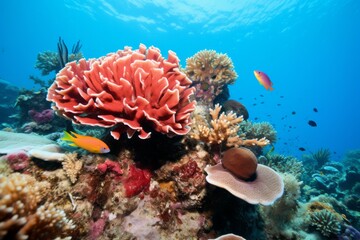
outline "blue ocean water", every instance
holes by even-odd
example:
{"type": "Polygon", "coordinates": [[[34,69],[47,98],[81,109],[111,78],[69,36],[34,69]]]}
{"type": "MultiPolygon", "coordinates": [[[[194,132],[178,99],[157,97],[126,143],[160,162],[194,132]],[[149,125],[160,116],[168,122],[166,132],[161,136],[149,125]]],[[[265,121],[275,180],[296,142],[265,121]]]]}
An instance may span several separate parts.
{"type": "Polygon", "coordinates": [[[176,52],[184,67],[187,58],[204,49],[213,49],[221,53],[227,53],[232,60],[239,77],[234,85],[230,85],[231,98],[241,101],[250,111],[250,120],[267,121],[273,124],[278,132],[279,140],[275,146],[276,152],[298,156],[304,154],[297,148],[302,147],[306,149],[305,153],[314,152],[320,148],[330,148],[333,154],[332,159],[339,159],[346,151],[360,148],[360,93],[360,80],[358,71],[360,64],[360,1],[354,0],[337,1],[333,0],[301,1],[297,0],[281,1],[238,1],[234,0],[212,1],[126,0],[122,1],[106,0],[73,0],[53,1],[37,0],[4,1],[0,11],[0,78],[25,88],[34,88],[33,82],[29,79],[29,75],[41,75],[34,67],[37,54],[46,50],[54,51],[60,35],[69,46],[81,39],[83,45],[82,52],[86,58],[99,57],[127,46],[138,47],[140,43],[160,48],[164,56],[169,49],[176,52]],[[255,69],[266,72],[273,81],[275,90],[271,92],[267,91],[259,84],[252,74],[255,69]],[[318,127],[312,127],[308,125],[309,120],[316,120],[318,127]],[[314,112],[312,108],[317,108],[319,112],[314,112]]]}

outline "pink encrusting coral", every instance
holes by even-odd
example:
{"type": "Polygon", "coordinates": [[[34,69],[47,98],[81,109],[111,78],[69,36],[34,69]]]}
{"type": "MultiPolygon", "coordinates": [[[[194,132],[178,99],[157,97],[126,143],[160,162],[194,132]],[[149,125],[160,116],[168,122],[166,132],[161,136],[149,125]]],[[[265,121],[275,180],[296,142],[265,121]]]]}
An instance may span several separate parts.
{"type": "Polygon", "coordinates": [[[129,169],[129,172],[127,177],[123,182],[125,190],[125,196],[128,197],[132,197],[140,193],[145,190],[148,190],[150,185],[151,175],[151,174],[148,170],[144,170],[136,167],[135,165],[131,165],[129,169]]]}
{"type": "Polygon", "coordinates": [[[15,171],[22,171],[26,170],[29,166],[30,162],[30,157],[25,151],[19,150],[11,153],[9,153],[3,157],[8,163],[11,169],[15,171]]]}
{"type": "Polygon", "coordinates": [[[194,109],[195,102],[191,101],[190,97],[195,90],[190,87],[191,81],[179,68],[179,60],[174,52],[169,51],[168,59],[163,58],[159,49],[153,47],[147,48],[142,43],[137,51],[128,47],[100,58],[87,60],[83,59],[69,63],[57,74],[56,79],[48,91],[47,100],[55,102],[54,109],[60,114],[70,119],[75,123],[80,124],[112,128],[111,134],[115,139],[119,139],[121,133],[126,132],[128,137],[132,137],[134,133],[138,132],[140,138],[148,138],[153,130],[169,135],[185,135],[189,130],[190,114],[194,109]]]}
{"type": "Polygon", "coordinates": [[[52,121],[54,117],[54,110],[50,109],[46,109],[40,112],[37,111],[32,109],[28,111],[29,116],[38,124],[40,124],[47,123],[52,121]]]}
{"type": "Polygon", "coordinates": [[[105,173],[106,171],[110,171],[115,173],[117,175],[121,175],[123,174],[123,170],[121,168],[120,164],[117,162],[112,161],[108,159],[106,159],[105,162],[97,165],[97,169],[102,173],[105,173]]]}

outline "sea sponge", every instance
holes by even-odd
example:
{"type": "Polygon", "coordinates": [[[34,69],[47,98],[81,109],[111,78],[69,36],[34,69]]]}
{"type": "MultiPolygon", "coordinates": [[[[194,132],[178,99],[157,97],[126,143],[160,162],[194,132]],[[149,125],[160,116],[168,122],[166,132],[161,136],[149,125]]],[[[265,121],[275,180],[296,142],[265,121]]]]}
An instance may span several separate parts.
{"type": "Polygon", "coordinates": [[[149,138],[152,131],[160,132],[169,136],[188,134],[190,121],[190,114],[194,109],[195,102],[189,99],[195,89],[190,87],[191,81],[179,68],[179,60],[174,52],[170,51],[166,61],[161,55],[160,50],[154,47],[146,48],[142,43],[137,51],[128,47],[100,58],[87,60],[82,59],[77,62],[70,62],[58,73],[55,81],[48,90],[47,100],[54,102],[54,108],[58,114],[72,120],[72,123],[111,128],[111,134],[115,139],[119,139],[121,134],[126,132],[129,138],[138,132],[141,139],[149,138]]]}
{"type": "Polygon", "coordinates": [[[201,102],[210,103],[212,104],[214,99],[222,92],[225,85],[234,83],[237,77],[233,64],[230,58],[225,54],[216,53],[216,51],[212,50],[202,50],[186,60],[186,67],[185,71],[188,77],[192,80],[194,85],[196,89],[195,97],[197,101],[201,102]]]}

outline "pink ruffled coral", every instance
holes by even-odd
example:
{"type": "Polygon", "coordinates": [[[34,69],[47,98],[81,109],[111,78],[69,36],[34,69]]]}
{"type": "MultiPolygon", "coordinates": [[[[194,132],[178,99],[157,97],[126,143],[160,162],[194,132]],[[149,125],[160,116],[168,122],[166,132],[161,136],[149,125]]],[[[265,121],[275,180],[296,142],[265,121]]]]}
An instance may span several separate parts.
{"type": "Polygon", "coordinates": [[[154,47],[146,48],[142,43],[137,51],[128,47],[100,58],[87,60],[82,59],[77,62],[70,62],[58,73],[55,81],[49,89],[47,99],[55,103],[54,109],[60,114],[70,119],[75,123],[102,127],[113,128],[111,134],[115,139],[119,139],[121,133],[126,132],[128,137],[132,137],[134,133],[138,132],[140,138],[148,138],[153,130],[169,135],[185,135],[189,130],[190,114],[194,109],[194,103],[189,100],[195,89],[190,88],[191,81],[179,68],[179,60],[174,52],[169,51],[168,59],[164,59],[161,55],[160,50],[154,47]]]}

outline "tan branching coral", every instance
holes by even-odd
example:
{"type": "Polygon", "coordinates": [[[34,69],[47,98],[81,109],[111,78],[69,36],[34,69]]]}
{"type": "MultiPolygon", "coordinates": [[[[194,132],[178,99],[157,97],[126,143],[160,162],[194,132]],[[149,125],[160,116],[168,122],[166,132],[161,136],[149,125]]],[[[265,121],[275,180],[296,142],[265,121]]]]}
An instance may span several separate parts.
{"type": "Polygon", "coordinates": [[[63,163],[62,161],[63,168],[66,174],[70,180],[73,185],[77,180],[77,178],[83,165],[81,160],[77,160],[77,153],[66,153],[65,156],[63,163]]]}
{"type": "Polygon", "coordinates": [[[28,175],[17,173],[13,173],[7,177],[3,176],[0,177],[0,239],[52,239],[57,237],[64,237],[68,235],[71,230],[75,228],[71,220],[67,219],[64,211],[55,208],[54,204],[48,204],[40,205],[49,189],[51,185],[47,182],[38,182],[32,177],[28,175]]]}
{"type": "Polygon", "coordinates": [[[202,50],[186,60],[186,67],[185,71],[188,77],[192,80],[195,87],[197,91],[195,95],[197,100],[208,102],[212,102],[214,98],[222,92],[225,85],[234,83],[234,82],[237,77],[233,64],[230,58],[225,54],[220,54],[213,50],[202,50]]]}
{"type": "MultiPolygon", "coordinates": [[[[43,51],[45,52],[38,53],[36,62],[35,67],[36,68],[40,70],[42,75],[44,76],[49,75],[52,71],[57,72],[61,69],[61,65],[59,61],[59,58],[58,53],[50,51],[43,51]]],[[[68,59],[69,62],[74,61],[76,61],[82,58],[83,58],[83,56],[81,52],[77,52],[79,53],[75,53],[69,54],[68,59]]]]}
{"type": "Polygon", "coordinates": [[[266,138],[256,139],[244,139],[238,135],[239,125],[243,120],[243,116],[237,117],[235,113],[231,112],[225,113],[224,112],[220,114],[221,106],[217,104],[214,109],[209,109],[211,118],[210,123],[209,123],[204,120],[200,120],[196,118],[193,122],[192,129],[190,133],[190,137],[204,142],[210,145],[220,145],[224,143],[228,147],[251,146],[255,145],[260,146],[265,146],[270,143],[266,138]]]}

